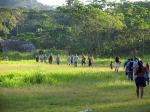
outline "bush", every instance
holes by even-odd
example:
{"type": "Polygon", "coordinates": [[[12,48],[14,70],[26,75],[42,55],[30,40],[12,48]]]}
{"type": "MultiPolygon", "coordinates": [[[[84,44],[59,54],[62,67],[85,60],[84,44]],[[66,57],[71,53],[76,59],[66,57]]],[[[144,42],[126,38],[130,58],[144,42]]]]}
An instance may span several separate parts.
{"type": "Polygon", "coordinates": [[[27,52],[28,53],[14,52],[5,52],[0,54],[1,59],[6,60],[26,60],[33,59],[35,57],[35,53],[31,53],[27,52]]]}
{"type": "Polygon", "coordinates": [[[66,51],[61,50],[57,50],[52,48],[53,49],[39,50],[38,50],[34,52],[24,52],[26,53],[18,52],[8,52],[0,53],[0,60],[29,60],[34,59],[37,54],[42,53],[49,55],[51,53],[54,55],[60,54],[58,55],[64,56],[68,55],[68,52],[66,51]]]}

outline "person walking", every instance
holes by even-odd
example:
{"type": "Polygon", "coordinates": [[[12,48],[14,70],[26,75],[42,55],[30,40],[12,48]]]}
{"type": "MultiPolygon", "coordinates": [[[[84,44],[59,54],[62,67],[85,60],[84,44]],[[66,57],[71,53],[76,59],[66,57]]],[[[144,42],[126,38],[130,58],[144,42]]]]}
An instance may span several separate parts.
{"type": "Polygon", "coordinates": [[[86,63],[86,59],[84,55],[82,56],[82,60],[81,63],[83,67],[86,63]]]}
{"type": "Polygon", "coordinates": [[[118,56],[115,57],[115,62],[114,66],[115,68],[115,72],[118,72],[119,70],[120,65],[121,61],[120,63],[120,57],[118,56]]]}
{"type": "Polygon", "coordinates": [[[60,63],[60,58],[58,54],[56,57],[56,64],[59,65],[60,63]]]}
{"type": "Polygon", "coordinates": [[[144,88],[146,85],[145,79],[144,76],[145,72],[146,72],[143,66],[143,65],[142,61],[138,61],[138,67],[139,65],[137,72],[136,73],[137,77],[135,78],[136,90],[137,98],[140,98],[138,97],[143,98],[144,92],[144,88]]]}
{"type": "Polygon", "coordinates": [[[133,80],[135,80],[136,76],[137,75],[135,75],[138,69],[138,59],[136,58],[134,58],[133,65],[133,80]]]}
{"type": "Polygon", "coordinates": [[[49,63],[52,64],[53,60],[52,52],[49,57],[49,63]]]}
{"type": "Polygon", "coordinates": [[[128,80],[129,69],[129,65],[130,59],[128,59],[124,64],[125,74],[128,80]]]}
{"type": "Polygon", "coordinates": [[[41,54],[39,56],[40,61],[43,62],[44,60],[44,56],[45,55],[41,54]]]}
{"type": "Polygon", "coordinates": [[[39,55],[36,55],[35,60],[36,58],[36,62],[39,62],[39,55]]]}
{"type": "Polygon", "coordinates": [[[46,64],[47,60],[47,55],[45,53],[44,57],[44,61],[46,64]]]}
{"type": "Polygon", "coordinates": [[[133,81],[133,62],[134,64],[132,57],[130,61],[128,64],[128,80],[133,81]]]}
{"type": "Polygon", "coordinates": [[[69,55],[67,59],[67,64],[70,65],[71,65],[71,56],[69,55]]]}
{"type": "Polygon", "coordinates": [[[79,58],[77,54],[74,56],[74,64],[76,68],[78,65],[79,58]]]}
{"type": "Polygon", "coordinates": [[[89,55],[88,59],[88,63],[89,67],[91,67],[93,63],[93,60],[92,55],[89,55]]]}
{"type": "Polygon", "coordinates": [[[148,86],[149,84],[149,64],[147,62],[145,68],[146,69],[146,73],[144,74],[145,80],[147,83],[148,86]]]}
{"type": "Polygon", "coordinates": [[[75,64],[74,63],[74,55],[71,55],[71,65],[75,64]]]}
{"type": "Polygon", "coordinates": [[[113,68],[113,62],[111,60],[110,65],[111,71],[113,68]]]}

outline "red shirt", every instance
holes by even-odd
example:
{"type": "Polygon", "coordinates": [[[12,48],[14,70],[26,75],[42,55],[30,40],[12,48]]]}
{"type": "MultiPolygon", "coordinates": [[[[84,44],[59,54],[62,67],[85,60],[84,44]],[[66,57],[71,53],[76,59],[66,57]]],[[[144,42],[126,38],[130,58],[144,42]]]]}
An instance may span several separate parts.
{"type": "Polygon", "coordinates": [[[141,72],[139,69],[137,72],[137,76],[140,77],[144,77],[145,72],[147,72],[147,67],[143,66],[141,72]]]}

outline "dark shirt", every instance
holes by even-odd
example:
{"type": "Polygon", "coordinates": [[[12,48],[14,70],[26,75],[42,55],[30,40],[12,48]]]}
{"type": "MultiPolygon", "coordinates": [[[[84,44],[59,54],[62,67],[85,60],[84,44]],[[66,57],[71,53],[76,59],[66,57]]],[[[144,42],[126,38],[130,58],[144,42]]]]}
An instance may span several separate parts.
{"type": "Polygon", "coordinates": [[[146,73],[147,69],[146,67],[142,67],[142,69],[138,69],[137,72],[137,77],[144,77],[145,71],[146,73]]]}

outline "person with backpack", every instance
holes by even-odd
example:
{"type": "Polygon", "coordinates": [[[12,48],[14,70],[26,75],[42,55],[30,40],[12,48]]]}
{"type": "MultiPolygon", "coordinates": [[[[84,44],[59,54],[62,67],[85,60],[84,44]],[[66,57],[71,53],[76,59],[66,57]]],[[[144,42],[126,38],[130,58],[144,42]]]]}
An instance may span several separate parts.
{"type": "Polygon", "coordinates": [[[128,80],[128,75],[129,71],[128,66],[130,64],[127,64],[131,61],[130,60],[131,59],[126,60],[124,64],[125,74],[128,80]]]}
{"type": "Polygon", "coordinates": [[[145,68],[146,71],[144,75],[145,80],[147,83],[148,86],[149,84],[149,64],[147,62],[145,68]]]}
{"type": "Polygon", "coordinates": [[[128,80],[134,81],[133,80],[133,62],[134,64],[132,57],[131,59],[128,66],[128,80]]]}
{"type": "Polygon", "coordinates": [[[81,63],[83,67],[86,63],[86,59],[84,55],[82,56],[82,60],[81,63]]]}
{"type": "Polygon", "coordinates": [[[136,90],[137,98],[140,98],[138,97],[143,98],[144,92],[144,87],[146,87],[146,84],[144,76],[145,72],[146,72],[143,66],[143,65],[142,61],[138,61],[138,66],[139,66],[135,75],[138,77],[135,78],[136,90]]]}
{"type": "Polygon", "coordinates": [[[134,58],[133,65],[133,78],[135,81],[136,75],[134,74],[136,74],[138,67],[138,59],[136,58],[134,58]]]}

